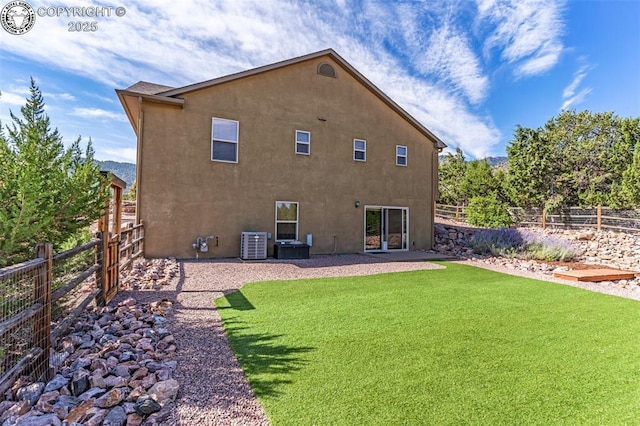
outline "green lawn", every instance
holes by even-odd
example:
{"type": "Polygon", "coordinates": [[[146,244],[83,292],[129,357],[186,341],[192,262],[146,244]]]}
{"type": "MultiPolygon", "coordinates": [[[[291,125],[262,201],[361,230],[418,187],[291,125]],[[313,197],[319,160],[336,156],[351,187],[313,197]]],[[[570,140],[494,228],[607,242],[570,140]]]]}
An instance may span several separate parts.
{"type": "Polygon", "coordinates": [[[635,301],[599,294],[567,286],[516,277],[458,264],[444,263],[445,269],[355,277],[255,283],[216,301],[231,343],[252,387],[274,425],[442,425],[447,424],[526,425],[619,425],[640,423],[640,304],[635,301]]]}

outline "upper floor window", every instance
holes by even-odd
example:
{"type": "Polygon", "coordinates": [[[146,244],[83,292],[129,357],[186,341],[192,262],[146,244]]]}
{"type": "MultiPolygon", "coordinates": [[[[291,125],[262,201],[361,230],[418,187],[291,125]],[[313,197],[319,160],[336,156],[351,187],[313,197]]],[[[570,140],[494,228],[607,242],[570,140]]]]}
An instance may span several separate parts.
{"type": "Polygon", "coordinates": [[[238,163],[238,150],[239,128],[239,122],[237,121],[213,117],[212,122],[212,150],[211,157],[212,161],[216,161],[234,163],[238,163]]]}
{"type": "Polygon", "coordinates": [[[396,165],[401,166],[407,166],[407,147],[405,146],[400,145],[396,145],[396,165]]]}
{"type": "Polygon", "coordinates": [[[295,152],[299,154],[310,155],[310,132],[304,131],[296,130],[295,145],[295,152]]]}
{"type": "Polygon", "coordinates": [[[355,161],[366,161],[366,140],[356,139],[354,139],[354,152],[353,157],[355,161]]]}

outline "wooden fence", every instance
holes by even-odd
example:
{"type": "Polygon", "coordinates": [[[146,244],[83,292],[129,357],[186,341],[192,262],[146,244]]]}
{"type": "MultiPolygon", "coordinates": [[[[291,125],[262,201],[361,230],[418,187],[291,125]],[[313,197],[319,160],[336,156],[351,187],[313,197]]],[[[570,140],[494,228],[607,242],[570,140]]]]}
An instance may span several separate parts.
{"type": "MultiPolygon", "coordinates": [[[[559,212],[551,214],[545,213],[543,209],[527,209],[511,207],[509,211],[514,221],[514,226],[532,226],[544,228],[585,229],[608,230],[624,232],[640,232],[640,210],[617,210],[600,206],[592,208],[581,208],[573,207],[564,209],[559,212]]],[[[464,222],[466,221],[466,206],[458,206],[435,204],[435,217],[464,222]]]]}
{"type": "Polygon", "coordinates": [[[42,243],[37,245],[34,259],[15,265],[0,269],[0,395],[10,388],[20,375],[29,375],[35,380],[49,380],[56,365],[55,359],[49,357],[49,351],[83,311],[93,302],[100,304],[107,303],[118,291],[120,272],[125,272],[143,252],[144,229],[142,224],[130,225],[115,237],[105,233],[96,233],[97,238],[75,248],[54,255],[51,243],[42,243]]]}

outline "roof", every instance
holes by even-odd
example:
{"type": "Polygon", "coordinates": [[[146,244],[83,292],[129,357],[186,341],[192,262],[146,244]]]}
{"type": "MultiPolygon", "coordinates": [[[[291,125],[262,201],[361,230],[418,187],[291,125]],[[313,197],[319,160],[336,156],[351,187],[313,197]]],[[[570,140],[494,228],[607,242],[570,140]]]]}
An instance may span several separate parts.
{"type": "Polygon", "coordinates": [[[137,112],[133,107],[132,97],[139,102],[143,100],[164,103],[182,107],[184,100],[180,97],[187,93],[274,70],[306,61],[326,56],[331,58],[353,77],[367,88],[388,106],[406,120],[435,144],[436,148],[445,148],[446,144],[408,113],[339,55],[332,48],[283,61],[209,80],[177,88],[169,87],[141,81],[123,90],[116,90],[119,97],[134,129],[137,133],[137,112]]]}
{"type": "Polygon", "coordinates": [[[175,88],[169,86],[161,85],[144,81],[140,81],[124,90],[138,93],[154,95],[162,92],[170,90],[175,88]]]}

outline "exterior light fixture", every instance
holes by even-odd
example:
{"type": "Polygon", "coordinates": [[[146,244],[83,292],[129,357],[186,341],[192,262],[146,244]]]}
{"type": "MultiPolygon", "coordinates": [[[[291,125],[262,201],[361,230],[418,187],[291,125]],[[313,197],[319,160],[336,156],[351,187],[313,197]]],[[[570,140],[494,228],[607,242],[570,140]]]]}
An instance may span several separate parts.
{"type": "Polygon", "coordinates": [[[355,202],[355,208],[359,208],[360,204],[360,202],[361,201],[357,200],[355,202]]]}

